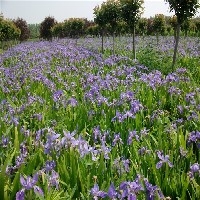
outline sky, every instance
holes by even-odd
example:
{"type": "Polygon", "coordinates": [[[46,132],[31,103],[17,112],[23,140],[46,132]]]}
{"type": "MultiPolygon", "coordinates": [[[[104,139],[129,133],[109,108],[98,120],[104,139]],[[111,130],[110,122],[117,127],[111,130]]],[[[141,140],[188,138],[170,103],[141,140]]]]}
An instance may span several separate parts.
{"type": "MultiPolygon", "coordinates": [[[[86,19],[91,20],[94,18],[93,11],[94,7],[101,4],[104,0],[57,0],[59,1],[53,0],[0,0],[0,13],[3,13],[4,18],[15,19],[18,17],[22,18],[27,21],[27,23],[31,24],[36,23],[41,23],[45,17],[51,16],[55,18],[59,22],[61,22],[68,18],[73,17],[88,18],[86,19]]],[[[156,14],[162,14],[170,16],[174,13],[169,13],[169,7],[167,3],[163,0],[144,0],[144,6],[145,8],[144,12],[143,17],[148,17],[152,16],[152,17],[156,14]]]]}

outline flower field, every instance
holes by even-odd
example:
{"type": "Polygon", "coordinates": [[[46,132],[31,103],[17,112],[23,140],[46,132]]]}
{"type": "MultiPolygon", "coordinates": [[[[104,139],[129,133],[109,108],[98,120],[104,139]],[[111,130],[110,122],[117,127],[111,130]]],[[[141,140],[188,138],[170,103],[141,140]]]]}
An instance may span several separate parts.
{"type": "Polygon", "coordinates": [[[200,78],[200,47],[194,38],[185,39],[180,45],[180,54],[175,71],[170,72],[173,49],[173,38],[160,38],[160,43],[156,45],[156,38],[137,38],[137,53],[138,61],[134,61],[131,57],[131,41],[126,38],[122,38],[116,42],[116,54],[112,55],[111,50],[112,42],[107,39],[105,55],[99,54],[100,40],[95,38],[74,40],[61,40],[50,42],[45,41],[22,43],[1,54],[0,61],[0,187],[0,199],[4,200],[43,199],[47,200],[74,199],[111,199],[146,200],[166,199],[195,200],[200,199],[200,78]]]}

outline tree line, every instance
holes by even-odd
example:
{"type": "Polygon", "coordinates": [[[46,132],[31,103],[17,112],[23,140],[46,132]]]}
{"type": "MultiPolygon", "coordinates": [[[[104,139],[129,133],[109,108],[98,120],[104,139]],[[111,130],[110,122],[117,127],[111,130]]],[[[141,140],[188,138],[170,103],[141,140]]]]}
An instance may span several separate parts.
{"type": "Polygon", "coordinates": [[[174,63],[176,59],[176,52],[181,31],[186,36],[200,36],[200,17],[194,17],[200,5],[199,4],[198,0],[165,0],[169,5],[170,11],[172,11],[176,14],[173,16],[165,16],[162,14],[157,14],[153,17],[147,18],[142,18],[144,0],[108,0],[99,5],[94,8],[94,21],[90,21],[85,18],[71,18],[67,19],[62,22],[57,22],[54,17],[47,17],[38,25],[28,25],[26,21],[20,18],[14,20],[4,19],[3,15],[0,15],[0,42],[4,41],[15,40],[24,41],[31,37],[38,37],[42,39],[51,40],[53,38],[62,38],[67,37],[76,38],[88,35],[93,36],[101,36],[102,40],[102,54],[104,50],[103,46],[104,40],[104,36],[108,35],[112,35],[113,39],[113,54],[115,49],[115,36],[127,34],[131,34],[133,38],[133,55],[136,59],[135,44],[135,35],[157,35],[157,39],[159,35],[174,35],[175,47],[173,62],[174,63]]]}
{"type": "MultiPolygon", "coordinates": [[[[62,22],[57,22],[54,17],[46,17],[44,21],[40,24],[36,24],[34,32],[37,32],[37,36],[35,33],[32,37],[40,37],[44,39],[48,39],[55,37],[60,38],[69,37],[73,38],[89,36],[100,36],[102,32],[101,26],[92,20],[90,21],[85,18],[73,18],[67,19],[62,22]],[[42,31],[38,28],[42,25],[42,31]],[[51,22],[52,24],[47,23],[51,22]]],[[[160,35],[165,36],[174,35],[174,31],[177,23],[177,19],[176,16],[166,16],[162,14],[157,14],[153,17],[147,18],[140,18],[135,25],[135,33],[140,36],[151,35],[160,35]]],[[[181,25],[181,32],[182,36],[193,36],[200,37],[200,17],[196,17],[188,20],[181,25]]],[[[108,23],[105,24],[104,31],[105,36],[111,36],[114,30],[116,36],[125,35],[131,33],[128,25],[123,21],[117,21],[113,27],[108,23]]],[[[34,24],[31,25],[34,26],[34,24]]]]}
{"type": "MultiPolygon", "coordinates": [[[[94,36],[98,36],[102,34],[102,27],[105,35],[114,35],[112,34],[119,35],[129,34],[131,33],[130,29],[134,24],[135,28],[135,33],[138,35],[172,35],[176,36],[177,16],[166,16],[162,14],[157,14],[153,17],[147,18],[140,17],[143,11],[142,5],[143,1],[133,0],[122,0],[118,1],[114,0],[109,0],[94,8],[94,20],[89,20],[86,18],[71,18],[67,19],[62,22],[57,22],[55,18],[50,16],[45,18],[40,24],[28,24],[24,19],[20,18],[14,19],[16,20],[5,19],[1,13],[0,18],[0,41],[5,41],[14,40],[25,41],[29,39],[41,38],[46,39],[51,39],[52,37],[56,37],[60,38],[69,37],[74,38],[88,36],[86,35],[94,36]],[[134,14],[134,10],[130,10],[130,3],[134,8],[135,4],[140,5],[140,8],[135,8],[141,13],[137,20],[134,20],[134,16],[131,17],[130,12],[134,14]],[[127,9],[124,5],[120,11],[119,2],[129,2],[127,9]],[[127,21],[130,15],[130,19],[130,23],[127,21]],[[124,17],[122,13],[125,13],[124,17]]],[[[200,36],[200,16],[195,18],[189,18],[182,23],[180,27],[181,34],[185,36],[200,36]]]]}
{"type": "MultiPolygon", "coordinates": [[[[28,24],[24,19],[20,18],[14,20],[4,19],[3,16],[0,16],[0,41],[7,41],[16,39],[20,41],[25,41],[29,39],[34,39],[41,38],[46,39],[54,37],[62,38],[67,37],[75,38],[79,37],[90,36],[97,36],[101,35],[101,30],[98,24],[92,20],[88,20],[85,18],[72,18],[68,19],[63,22],[57,22],[54,17],[46,17],[42,24],[28,24]],[[49,25],[47,26],[49,20],[53,23],[49,25]]],[[[156,35],[158,34],[164,36],[174,35],[174,31],[176,26],[177,21],[176,16],[166,16],[162,14],[157,14],[153,17],[147,18],[140,18],[136,24],[136,34],[141,36],[150,35],[156,35]]],[[[200,36],[200,17],[196,17],[188,20],[181,25],[181,34],[184,36],[200,36]]],[[[116,35],[121,35],[130,34],[129,28],[126,23],[122,21],[118,21],[116,25],[116,35]]],[[[112,31],[110,25],[106,24],[104,32],[106,36],[112,35],[112,31]]]]}

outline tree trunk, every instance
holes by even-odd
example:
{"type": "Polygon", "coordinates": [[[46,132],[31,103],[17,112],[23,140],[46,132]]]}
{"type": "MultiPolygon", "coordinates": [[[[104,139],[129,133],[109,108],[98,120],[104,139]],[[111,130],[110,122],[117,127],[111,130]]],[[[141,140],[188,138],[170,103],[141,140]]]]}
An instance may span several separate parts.
{"type": "Polygon", "coordinates": [[[178,46],[180,35],[180,25],[178,22],[176,32],[176,36],[174,50],[173,58],[172,67],[172,72],[174,70],[174,66],[176,61],[177,54],[178,46]]]}
{"type": "Polygon", "coordinates": [[[121,43],[121,33],[119,33],[118,38],[119,36],[119,40],[121,43]]]}
{"type": "Polygon", "coordinates": [[[174,45],[176,41],[177,32],[177,30],[176,32],[177,28],[174,28],[174,45]]]}
{"type": "Polygon", "coordinates": [[[159,45],[159,36],[158,31],[156,34],[157,46],[159,45]]]}
{"type": "Polygon", "coordinates": [[[113,56],[115,53],[115,33],[113,31],[113,56]]]}
{"type": "Polygon", "coordinates": [[[101,43],[102,41],[101,47],[101,51],[103,55],[104,51],[104,31],[102,29],[102,40],[101,43]]]}
{"type": "Polygon", "coordinates": [[[133,49],[132,48],[133,51],[133,57],[136,62],[136,54],[135,41],[135,26],[133,27],[132,38],[133,39],[132,43],[133,47],[132,45],[133,49]]]}
{"type": "Polygon", "coordinates": [[[185,30],[185,39],[188,35],[187,30],[185,30]]]}
{"type": "Polygon", "coordinates": [[[145,38],[145,33],[143,31],[142,35],[143,41],[145,38]]]}

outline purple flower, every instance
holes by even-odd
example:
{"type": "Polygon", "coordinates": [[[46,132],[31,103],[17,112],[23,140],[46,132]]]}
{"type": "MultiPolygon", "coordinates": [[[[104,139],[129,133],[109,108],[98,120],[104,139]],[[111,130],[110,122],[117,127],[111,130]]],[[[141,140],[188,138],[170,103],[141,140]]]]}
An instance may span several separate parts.
{"type": "Polygon", "coordinates": [[[17,167],[16,166],[12,167],[14,166],[9,166],[9,164],[6,168],[6,174],[10,176],[11,175],[13,175],[17,169],[17,167]]]}
{"type": "Polygon", "coordinates": [[[140,181],[139,183],[140,178],[138,175],[136,179],[134,180],[136,181],[130,182],[122,182],[120,185],[119,189],[122,191],[121,196],[122,199],[126,197],[131,200],[135,200],[137,199],[137,195],[139,192],[144,190],[144,189],[140,183],[140,181]]]}
{"type": "Polygon", "coordinates": [[[132,91],[128,91],[125,93],[121,93],[120,98],[122,99],[120,100],[125,100],[129,101],[133,100],[134,96],[134,93],[132,91]]]}
{"type": "Polygon", "coordinates": [[[151,120],[153,120],[157,119],[162,116],[164,116],[165,112],[163,110],[157,109],[158,110],[154,110],[152,115],[151,116],[151,120]]]}
{"type": "Polygon", "coordinates": [[[182,105],[178,105],[177,108],[178,112],[181,114],[182,114],[184,109],[182,105]]]}
{"type": "Polygon", "coordinates": [[[185,68],[179,68],[175,71],[179,74],[185,74],[187,71],[187,69],[185,68]]]}
{"type": "Polygon", "coordinates": [[[190,166],[190,171],[188,172],[189,178],[193,179],[195,174],[198,173],[200,177],[200,165],[198,163],[194,163],[194,164],[190,166]]]}
{"type": "Polygon", "coordinates": [[[25,162],[25,157],[22,156],[24,155],[19,155],[21,156],[17,156],[15,160],[15,164],[18,169],[22,164],[26,163],[25,162]]]}
{"type": "Polygon", "coordinates": [[[93,133],[94,137],[93,135],[95,142],[96,142],[98,138],[102,137],[101,136],[101,134],[100,127],[98,126],[96,127],[93,128],[93,133]]]}
{"type": "Polygon", "coordinates": [[[143,191],[144,190],[141,184],[136,180],[132,182],[128,182],[128,188],[129,194],[136,194],[140,192],[138,191],[143,191]]]}
{"type": "Polygon", "coordinates": [[[101,146],[101,151],[103,154],[105,159],[110,159],[109,156],[110,151],[111,153],[111,148],[110,148],[107,146],[106,145],[104,142],[101,146]]]}
{"type": "Polygon", "coordinates": [[[70,106],[75,107],[78,103],[76,99],[72,97],[72,98],[69,99],[67,103],[69,104],[67,105],[72,105],[70,106]]]}
{"type": "Polygon", "coordinates": [[[87,141],[81,138],[81,136],[79,136],[78,140],[75,141],[77,142],[76,146],[79,152],[81,157],[85,156],[85,155],[89,154],[92,149],[92,148],[88,143],[87,141]]]}
{"type": "Polygon", "coordinates": [[[162,167],[163,163],[168,163],[169,167],[173,167],[173,165],[169,160],[169,155],[164,156],[162,152],[161,151],[157,151],[158,158],[161,160],[156,164],[156,168],[159,169],[162,167]]]}
{"type": "Polygon", "coordinates": [[[113,119],[112,117],[112,122],[116,121],[117,119],[119,122],[123,122],[124,119],[123,114],[118,111],[116,111],[116,115],[113,119]]]}
{"type": "Polygon", "coordinates": [[[103,191],[99,190],[99,188],[98,184],[95,183],[93,188],[92,188],[90,192],[92,196],[93,196],[95,200],[99,198],[97,197],[104,198],[107,196],[107,193],[103,191]]]}
{"type": "Polygon", "coordinates": [[[118,158],[115,159],[113,163],[113,168],[117,170],[117,172],[121,175],[122,173],[126,173],[129,172],[130,168],[130,163],[129,159],[126,159],[118,157],[118,158]]]}
{"type": "Polygon", "coordinates": [[[145,126],[140,132],[141,136],[147,136],[149,134],[149,130],[145,129],[147,128],[145,126]]]}
{"type": "Polygon", "coordinates": [[[52,161],[46,161],[45,165],[44,170],[48,172],[54,169],[56,165],[55,161],[54,160],[52,161]]]}
{"type": "Polygon", "coordinates": [[[173,86],[171,86],[168,90],[168,92],[172,95],[180,95],[181,94],[181,90],[180,89],[173,86]]]}
{"type": "Polygon", "coordinates": [[[129,146],[130,145],[131,145],[132,142],[134,137],[135,137],[135,138],[138,142],[140,138],[138,134],[137,136],[137,131],[133,130],[135,131],[130,131],[129,134],[127,142],[129,146]]]}
{"type": "Polygon", "coordinates": [[[55,102],[59,101],[62,95],[63,95],[63,91],[61,90],[56,90],[58,91],[54,92],[53,97],[54,102],[55,102]]]}
{"type": "Polygon", "coordinates": [[[28,150],[26,145],[24,144],[26,143],[21,143],[20,146],[20,156],[26,158],[28,155],[28,150]]]}
{"type": "Polygon", "coordinates": [[[76,132],[75,131],[71,133],[70,132],[62,131],[64,132],[64,136],[61,140],[61,145],[65,147],[66,148],[73,146],[74,148],[77,144],[77,142],[74,136],[75,136],[76,132]]]}
{"type": "Polygon", "coordinates": [[[42,115],[41,113],[37,113],[39,114],[35,114],[32,116],[38,120],[38,121],[42,121],[43,116],[42,115]]]}
{"type": "Polygon", "coordinates": [[[143,107],[141,103],[137,100],[133,100],[131,103],[131,107],[130,111],[134,114],[135,114],[142,109],[143,109],[143,107]]]}
{"type": "Polygon", "coordinates": [[[30,176],[27,176],[26,178],[21,175],[20,176],[20,182],[24,189],[29,190],[33,188],[36,184],[38,180],[38,174],[35,174],[32,179],[30,176]]]}
{"type": "Polygon", "coordinates": [[[129,172],[130,168],[130,163],[129,159],[126,159],[122,160],[122,161],[125,172],[129,172]]]}
{"type": "Polygon", "coordinates": [[[56,189],[58,189],[59,185],[59,174],[55,171],[53,169],[51,175],[48,176],[48,185],[49,187],[56,186],[56,189]]]}
{"type": "Polygon", "coordinates": [[[9,142],[9,137],[7,136],[2,135],[2,140],[0,144],[4,147],[4,148],[8,146],[9,142]]]}
{"type": "Polygon", "coordinates": [[[45,144],[44,145],[44,150],[45,154],[50,154],[51,151],[55,150],[56,146],[56,144],[59,140],[60,134],[55,133],[52,129],[49,129],[48,132],[47,136],[47,140],[45,144]]]}
{"type": "Polygon", "coordinates": [[[162,192],[158,187],[159,186],[153,186],[151,183],[150,184],[146,178],[144,180],[146,190],[147,200],[154,200],[156,195],[158,194],[159,198],[159,199],[163,199],[164,197],[163,193],[162,192]]]}
{"type": "Polygon", "coordinates": [[[33,178],[29,176],[26,177],[26,178],[21,175],[20,176],[20,182],[23,187],[21,190],[17,192],[16,196],[16,200],[24,200],[25,196],[25,190],[29,190],[34,189],[34,192],[42,196],[44,196],[44,194],[41,188],[37,186],[36,185],[36,184],[38,180],[38,176],[37,172],[34,176],[33,174],[33,178]]]}
{"type": "Polygon", "coordinates": [[[200,172],[200,165],[198,163],[194,163],[194,164],[190,166],[190,171],[193,173],[200,172]]]}
{"type": "Polygon", "coordinates": [[[24,200],[25,198],[25,189],[24,188],[22,189],[16,193],[16,200],[24,200]]]}
{"type": "Polygon", "coordinates": [[[186,102],[188,102],[194,105],[195,104],[196,104],[194,97],[195,99],[195,93],[193,92],[186,94],[186,102]]]}
{"type": "Polygon", "coordinates": [[[146,148],[148,147],[143,147],[138,150],[139,155],[149,154],[151,151],[146,148]]]}
{"type": "Polygon", "coordinates": [[[19,119],[15,117],[13,117],[12,116],[11,121],[16,127],[19,123],[19,119]]]}
{"type": "Polygon", "coordinates": [[[44,130],[43,129],[39,129],[39,130],[35,132],[35,140],[38,141],[40,140],[42,135],[44,134],[44,130]]]}
{"type": "Polygon", "coordinates": [[[117,134],[115,134],[114,137],[113,141],[113,145],[114,147],[117,143],[122,144],[123,144],[123,142],[121,138],[119,133],[117,134]]]}
{"type": "Polygon", "coordinates": [[[118,194],[118,193],[115,188],[113,183],[112,183],[109,188],[108,191],[108,193],[107,194],[109,198],[113,199],[117,198],[118,194]]]}
{"type": "Polygon", "coordinates": [[[127,183],[129,182],[124,181],[126,182],[122,182],[119,187],[119,188],[121,192],[121,198],[124,198],[128,196],[127,183]]]}
{"type": "Polygon", "coordinates": [[[199,139],[200,141],[200,131],[193,131],[191,132],[190,132],[188,140],[188,143],[195,142],[196,143],[199,139]]]}
{"type": "Polygon", "coordinates": [[[41,188],[37,186],[34,186],[34,191],[35,193],[41,195],[39,196],[44,196],[44,194],[41,188]]]}

